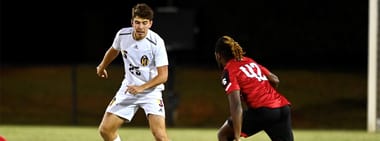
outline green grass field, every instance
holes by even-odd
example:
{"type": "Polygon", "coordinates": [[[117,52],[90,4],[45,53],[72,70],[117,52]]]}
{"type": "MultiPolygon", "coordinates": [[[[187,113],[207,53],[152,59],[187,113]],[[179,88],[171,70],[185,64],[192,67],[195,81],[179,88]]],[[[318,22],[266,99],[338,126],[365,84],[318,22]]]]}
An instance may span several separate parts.
{"type": "MultiPolygon", "coordinates": [[[[0,125],[0,135],[5,136],[8,141],[102,141],[97,131],[97,126],[34,126],[4,125],[0,125]]],[[[296,130],[294,132],[295,140],[298,141],[380,141],[380,133],[368,133],[363,130],[296,130]]],[[[217,129],[209,128],[168,128],[168,133],[172,141],[215,141],[217,129]]],[[[148,128],[140,127],[122,127],[119,132],[123,141],[152,141],[154,140],[148,128]]],[[[243,140],[271,141],[263,131],[259,133],[243,140]]]]}

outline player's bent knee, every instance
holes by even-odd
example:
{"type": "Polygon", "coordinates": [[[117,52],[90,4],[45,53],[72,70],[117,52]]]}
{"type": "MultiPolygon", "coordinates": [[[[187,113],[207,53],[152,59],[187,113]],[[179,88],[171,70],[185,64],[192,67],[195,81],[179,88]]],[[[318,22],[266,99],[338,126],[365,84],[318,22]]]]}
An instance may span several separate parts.
{"type": "Polygon", "coordinates": [[[101,126],[103,125],[99,126],[98,131],[102,136],[111,136],[112,134],[112,130],[111,129],[106,127],[107,126],[101,126]]]}
{"type": "Polygon", "coordinates": [[[166,132],[152,132],[153,135],[156,141],[168,141],[168,138],[166,134],[164,133],[166,132]]]}
{"type": "Polygon", "coordinates": [[[102,127],[99,127],[98,129],[98,133],[99,132],[101,136],[107,136],[107,132],[108,133],[106,129],[102,127]]]}
{"type": "Polygon", "coordinates": [[[224,132],[221,131],[223,130],[218,130],[217,136],[218,140],[221,140],[226,138],[226,136],[224,132]]]}
{"type": "Polygon", "coordinates": [[[233,133],[233,132],[225,128],[220,128],[217,133],[217,137],[219,141],[228,141],[232,140],[230,141],[234,140],[233,133]]]}
{"type": "Polygon", "coordinates": [[[163,137],[155,137],[155,140],[158,141],[168,141],[168,139],[167,138],[162,136],[163,137]]]}
{"type": "Polygon", "coordinates": [[[157,141],[167,141],[167,136],[163,134],[154,134],[154,136],[156,140],[157,141]]]}
{"type": "Polygon", "coordinates": [[[115,132],[117,131],[115,131],[110,128],[108,128],[104,126],[99,126],[98,130],[101,136],[104,140],[105,141],[111,141],[118,137],[117,133],[115,132]]]}
{"type": "Polygon", "coordinates": [[[219,141],[223,139],[224,138],[223,134],[219,131],[218,130],[217,137],[219,141]]]}

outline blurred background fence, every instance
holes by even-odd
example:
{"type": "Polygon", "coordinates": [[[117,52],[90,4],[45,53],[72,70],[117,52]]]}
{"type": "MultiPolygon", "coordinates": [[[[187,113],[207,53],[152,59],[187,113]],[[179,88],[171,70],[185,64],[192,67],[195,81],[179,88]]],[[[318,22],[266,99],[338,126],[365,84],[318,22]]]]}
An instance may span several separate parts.
{"type": "MultiPolygon", "coordinates": [[[[109,68],[110,78],[106,80],[98,78],[95,71],[95,65],[91,65],[63,66],[43,66],[1,67],[1,96],[0,111],[1,115],[0,122],[4,124],[34,124],[97,125],[100,121],[107,105],[119,87],[123,74],[122,65],[114,64],[109,68]]],[[[366,76],[364,72],[357,71],[333,70],[283,69],[273,69],[272,71],[279,75],[281,82],[279,90],[293,102],[293,123],[296,128],[345,128],[364,129],[366,124],[366,76]]],[[[227,99],[219,83],[219,71],[214,68],[179,66],[171,77],[175,77],[173,89],[175,96],[170,98],[167,91],[165,91],[165,101],[168,108],[175,103],[173,110],[167,110],[167,114],[173,113],[171,126],[202,127],[211,127],[218,126],[225,120],[229,113],[227,99]]],[[[142,126],[148,125],[141,109],[131,124],[142,126]]]]}

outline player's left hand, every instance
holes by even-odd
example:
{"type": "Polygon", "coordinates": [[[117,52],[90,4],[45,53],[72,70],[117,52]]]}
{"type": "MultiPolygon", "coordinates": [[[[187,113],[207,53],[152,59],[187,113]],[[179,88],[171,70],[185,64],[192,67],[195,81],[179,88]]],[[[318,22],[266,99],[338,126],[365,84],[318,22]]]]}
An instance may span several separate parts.
{"type": "Polygon", "coordinates": [[[135,95],[139,93],[143,92],[144,89],[138,86],[133,85],[129,85],[127,88],[126,92],[130,92],[128,93],[135,95]]]}

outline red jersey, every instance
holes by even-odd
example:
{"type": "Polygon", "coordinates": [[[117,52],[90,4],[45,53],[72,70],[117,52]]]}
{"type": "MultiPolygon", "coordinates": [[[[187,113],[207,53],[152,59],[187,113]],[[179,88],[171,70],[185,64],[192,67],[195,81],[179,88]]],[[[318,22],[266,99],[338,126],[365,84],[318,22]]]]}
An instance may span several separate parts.
{"type": "Polygon", "coordinates": [[[226,94],[230,94],[231,92],[236,90],[240,90],[241,96],[243,100],[247,105],[248,107],[255,108],[265,107],[270,108],[275,108],[282,107],[286,105],[290,105],[289,101],[273,87],[271,85],[267,78],[269,74],[269,70],[257,63],[252,59],[245,56],[241,61],[237,61],[234,59],[229,60],[224,68],[222,79],[222,85],[224,86],[226,94]]]}

